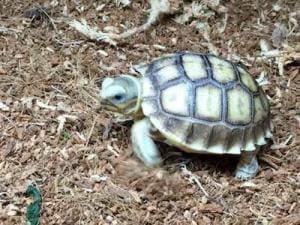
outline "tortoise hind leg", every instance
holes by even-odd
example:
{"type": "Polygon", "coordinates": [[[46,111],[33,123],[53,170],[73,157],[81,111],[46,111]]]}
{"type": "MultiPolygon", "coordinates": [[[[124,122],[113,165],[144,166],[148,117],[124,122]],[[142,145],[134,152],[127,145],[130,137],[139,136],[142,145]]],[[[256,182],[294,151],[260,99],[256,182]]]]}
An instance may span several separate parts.
{"type": "Polygon", "coordinates": [[[252,151],[250,152],[246,151],[242,151],[241,153],[240,160],[237,166],[235,173],[235,177],[242,180],[247,180],[253,178],[257,173],[259,169],[259,167],[256,155],[257,151],[252,151]]]}
{"type": "Polygon", "coordinates": [[[135,153],[137,157],[143,161],[147,166],[154,166],[159,165],[162,161],[162,159],[159,151],[155,143],[150,136],[150,131],[152,127],[152,125],[149,119],[145,118],[143,119],[135,122],[131,129],[131,139],[134,153],[135,153]]]}

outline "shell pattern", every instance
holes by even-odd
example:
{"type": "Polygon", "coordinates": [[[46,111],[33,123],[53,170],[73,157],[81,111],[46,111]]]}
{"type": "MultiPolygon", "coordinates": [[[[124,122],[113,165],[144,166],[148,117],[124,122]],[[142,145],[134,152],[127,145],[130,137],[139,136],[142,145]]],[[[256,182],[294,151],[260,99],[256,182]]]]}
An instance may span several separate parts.
{"type": "Polygon", "coordinates": [[[145,116],[149,117],[152,123],[166,139],[168,143],[190,152],[225,154],[240,154],[241,150],[252,151],[256,150],[256,145],[262,145],[266,144],[265,138],[271,138],[272,125],[270,119],[270,111],[268,101],[264,93],[253,78],[243,67],[216,56],[204,54],[192,53],[176,53],[157,59],[146,65],[146,69],[142,81],[142,109],[145,116]]]}

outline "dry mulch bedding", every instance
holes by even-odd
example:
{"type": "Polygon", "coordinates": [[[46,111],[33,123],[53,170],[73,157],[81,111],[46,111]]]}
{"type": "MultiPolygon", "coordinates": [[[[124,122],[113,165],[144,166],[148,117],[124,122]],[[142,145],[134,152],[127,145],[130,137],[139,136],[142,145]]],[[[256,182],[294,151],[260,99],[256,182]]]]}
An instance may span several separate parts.
{"type": "MultiPolygon", "coordinates": [[[[228,10],[227,17],[213,9],[197,10],[198,1],[179,1],[177,15],[164,15],[150,29],[123,40],[118,40],[116,47],[107,43],[90,40],[63,21],[67,18],[84,19],[91,25],[105,31],[120,32],[142,24],[146,21],[150,4],[146,0],[130,1],[89,0],[51,1],[14,1],[2,0],[0,6],[0,225],[25,224],[26,208],[32,200],[24,194],[28,185],[33,183],[40,189],[43,199],[40,224],[102,224],[138,224],[143,225],[174,224],[268,224],[293,225],[300,224],[300,160],[299,156],[300,132],[300,69],[299,65],[300,35],[299,31],[300,7],[296,0],[270,1],[220,1],[228,10]],[[150,169],[143,166],[132,154],[129,138],[131,121],[116,122],[112,114],[102,110],[99,104],[99,85],[105,77],[127,72],[132,64],[148,61],[163,54],[186,50],[202,52],[216,51],[221,56],[243,62],[256,78],[263,72],[269,83],[263,86],[270,99],[272,116],[275,128],[274,141],[259,153],[260,172],[254,179],[244,182],[236,180],[232,175],[238,158],[225,156],[196,156],[186,155],[176,158],[176,154],[161,168],[150,169]],[[284,72],[280,75],[275,57],[266,59],[261,57],[261,39],[269,42],[271,47],[280,51],[289,51],[290,59],[283,58],[284,72]],[[210,26],[209,39],[201,28],[210,26]],[[223,31],[219,29],[225,17],[226,21],[223,31]],[[122,7],[125,2],[132,2],[128,7],[122,7]],[[182,157],[187,163],[182,163],[182,157]]],[[[176,150],[162,144],[160,148],[171,152],[176,150]]]]}

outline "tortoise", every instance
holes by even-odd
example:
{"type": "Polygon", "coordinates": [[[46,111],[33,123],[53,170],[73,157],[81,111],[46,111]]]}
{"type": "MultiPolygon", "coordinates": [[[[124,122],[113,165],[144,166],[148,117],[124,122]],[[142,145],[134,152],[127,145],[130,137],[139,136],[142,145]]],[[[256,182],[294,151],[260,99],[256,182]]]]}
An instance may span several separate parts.
{"type": "Polygon", "coordinates": [[[105,78],[102,83],[101,92],[101,106],[110,111],[133,117],[134,123],[131,129],[131,139],[133,150],[137,157],[148,166],[160,165],[163,161],[160,153],[154,141],[160,141],[176,147],[186,152],[208,154],[229,154],[240,155],[240,159],[235,171],[235,176],[240,179],[251,179],[257,174],[259,167],[256,156],[260,146],[265,145],[272,136],[272,123],[270,117],[270,107],[265,93],[242,64],[231,62],[223,58],[210,54],[204,54],[193,52],[182,52],[165,55],[157,58],[148,63],[143,63],[132,67],[131,74],[122,74],[112,78],[105,78]],[[137,73],[141,77],[135,77],[137,73]]]}

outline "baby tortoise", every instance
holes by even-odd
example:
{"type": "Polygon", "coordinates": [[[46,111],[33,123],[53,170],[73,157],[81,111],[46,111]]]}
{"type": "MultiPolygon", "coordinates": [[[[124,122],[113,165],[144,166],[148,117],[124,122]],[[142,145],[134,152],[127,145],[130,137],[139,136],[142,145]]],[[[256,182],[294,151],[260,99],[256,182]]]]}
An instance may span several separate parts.
{"type": "Polygon", "coordinates": [[[134,152],[147,166],[154,166],[162,163],[162,158],[154,140],[161,141],[187,152],[196,153],[223,154],[235,154],[241,156],[235,172],[236,177],[242,179],[249,179],[255,176],[259,168],[256,156],[259,146],[265,145],[268,138],[272,138],[272,124],[270,118],[270,107],[265,94],[261,88],[248,72],[242,66],[213,55],[185,52],[166,55],[147,63],[138,65],[133,67],[134,72],[140,74],[140,78],[130,75],[121,75],[115,78],[105,78],[102,84],[101,97],[101,105],[108,110],[125,114],[133,117],[135,121],[131,131],[131,138],[134,152]]]}

